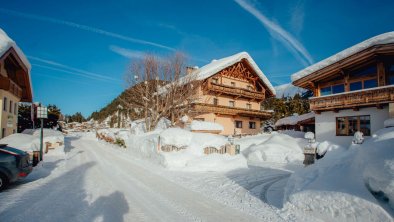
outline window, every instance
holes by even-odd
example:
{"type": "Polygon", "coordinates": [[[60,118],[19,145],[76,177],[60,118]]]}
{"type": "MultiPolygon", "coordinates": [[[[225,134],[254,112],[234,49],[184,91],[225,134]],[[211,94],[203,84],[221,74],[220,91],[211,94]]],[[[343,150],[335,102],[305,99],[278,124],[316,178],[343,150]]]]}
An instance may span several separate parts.
{"type": "Polygon", "coordinates": [[[394,85],[394,64],[392,64],[387,67],[387,71],[386,74],[388,79],[387,80],[387,84],[390,85],[394,85]]]}
{"type": "Polygon", "coordinates": [[[213,98],[213,105],[218,105],[218,99],[217,98],[213,98]]]}
{"type": "Polygon", "coordinates": [[[10,100],[9,105],[9,112],[12,113],[13,102],[10,100]]]}
{"type": "Polygon", "coordinates": [[[321,96],[324,96],[332,94],[331,91],[331,86],[329,87],[321,88],[320,91],[321,96]]]}
{"type": "Polygon", "coordinates": [[[238,128],[242,128],[242,121],[235,121],[235,127],[238,128]]]}
{"type": "Polygon", "coordinates": [[[212,83],[218,84],[218,78],[213,78],[212,81],[212,83]]]}
{"type": "Polygon", "coordinates": [[[14,103],[14,114],[17,115],[17,110],[18,106],[17,108],[17,103],[14,103]]]}
{"type": "Polygon", "coordinates": [[[7,99],[5,96],[3,99],[3,111],[7,111],[7,99]]]}
{"type": "Polygon", "coordinates": [[[236,86],[235,82],[231,82],[231,86],[234,87],[236,86]]]}
{"type": "Polygon", "coordinates": [[[337,84],[339,85],[335,85],[326,87],[320,89],[320,92],[321,96],[329,95],[333,94],[340,93],[344,92],[345,90],[344,84],[337,84]]]}
{"type": "Polygon", "coordinates": [[[356,131],[360,131],[363,132],[364,136],[369,136],[371,135],[370,124],[370,118],[369,114],[364,116],[358,116],[338,117],[336,119],[336,135],[339,136],[353,136],[356,131]]]}
{"type": "Polygon", "coordinates": [[[364,83],[364,89],[373,88],[373,87],[377,87],[377,80],[375,79],[371,79],[369,80],[365,80],[364,83]]]}
{"type": "Polygon", "coordinates": [[[229,107],[235,107],[235,101],[229,101],[229,107]]]}
{"type": "Polygon", "coordinates": [[[361,90],[362,88],[362,82],[360,81],[356,82],[354,82],[350,83],[350,91],[361,90]]]}
{"type": "Polygon", "coordinates": [[[249,122],[249,128],[252,129],[256,129],[256,122],[249,122]]]}
{"type": "Polygon", "coordinates": [[[344,84],[338,84],[340,85],[336,85],[332,86],[332,92],[333,94],[340,93],[344,92],[345,91],[344,86],[344,84]]]}
{"type": "Polygon", "coordinates": [[[246,108],[249,109],[253,108],[252,107],[251,104],[247,103],[249,104],[246,104],[246,108]]]}

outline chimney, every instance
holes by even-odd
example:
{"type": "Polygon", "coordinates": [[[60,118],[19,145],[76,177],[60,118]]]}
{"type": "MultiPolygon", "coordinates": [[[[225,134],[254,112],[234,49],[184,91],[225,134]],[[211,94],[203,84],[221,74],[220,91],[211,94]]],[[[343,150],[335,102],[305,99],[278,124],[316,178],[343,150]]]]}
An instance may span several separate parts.
{"type": "Polygon", "coordinates": [[[187,66],[186,69],[186,73],[187,75],[190,74],[199,68],[198,66],[190,67],[192,66],[187,66]]]}

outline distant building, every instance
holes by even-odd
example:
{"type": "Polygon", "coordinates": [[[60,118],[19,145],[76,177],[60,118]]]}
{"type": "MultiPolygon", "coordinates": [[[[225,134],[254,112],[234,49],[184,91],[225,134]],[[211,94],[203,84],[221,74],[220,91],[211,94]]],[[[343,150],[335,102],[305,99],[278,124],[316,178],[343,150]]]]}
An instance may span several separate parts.
{"type": "Polygon", "coordinates": [[[196,75],[198,80],[203,81],[198,91],[199,97],[198,102],[194,103],[192,111],[190,115],[190,120],[198,120],[217,123],[225,128],[219,133],[223,135],[242,134],[255,134],[260,132],[261,125],[261,121],[271,118],[273,112],[261,110],[261,102],[267,98],[275,96],[275,91],[269,81],[248,53],[242,52],[231,56],[216,60],[200,68],[192,68],[189,72],[196,75]]]}
{"type": "Polygon", "coordinates": [[[31,66],[26,57],[20,49],[10,37],[0,28],[0,102],[1,106],[0,115],[0,133],[1,138],[17,132],[18,108],[18,102],[32,102],[33,95],[30,74],[31,66]]]}
{"type": "Polygon", "coordinates": [[[329,140],[345,146],[349,145],[355,132],[359,131],[363,132],[364,136],[370,136],[379,129],[384,128],[384,120],[394,116],[394,32],[384,33],[353,46],[292,75],[293,85],[314,91],[314,97],[310,98],[310,107],[316,114],[316,139],[320,141],[329,140]]]}
{"type": "Polygon", "coordinates": [[[275,128],[278,130],[292,130],[306,132],[315,132],[315,113],[313,112],[312,112],[300,115],[294,115],[280,119],[275,123],[275,128]]]}

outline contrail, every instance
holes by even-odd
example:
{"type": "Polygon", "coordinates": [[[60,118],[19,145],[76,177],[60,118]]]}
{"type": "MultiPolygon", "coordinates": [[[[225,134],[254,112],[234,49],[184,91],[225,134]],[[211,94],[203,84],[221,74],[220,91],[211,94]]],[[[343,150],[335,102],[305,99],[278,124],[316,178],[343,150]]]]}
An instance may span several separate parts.
{"type": "Polygon", "coordinates": [[[90,72],[76,68],[62,64],[52,61],[39,58],[31,56],[28,56],[29,59],[48,64],[56,67],[52,67],[43,65],[35,64],[35,66],[50,69],[67,73],[81,76],[96,80],[107,81],[119,81],[119,79],[114,78],[110,77],[100,74],[90,72]],[[61,67],[59,68],[55,68],[57,67],[61,67]]]}
{"type": "Polygon", "coordinates": [[[44,16],[37,15],[33,14],[23,13],[17,11],[1,8],[0,7],[0,12],[13,16],[15,16],[34,20],[58,24],[75,28],[107,36],[135,43],[154,46],[172,51],[177,51],[174,48],[157,43],[139,39],[133,38],[112,32],[97,28],[76,23],[68,21],[53,18],[44,16]]]}
{"type": "Polygon", "coordinates": [[[266,16],[256,9],[255,7],[245,0],[235,0],[240,6],[251,14],[259,20],[269,32],[272,37],[284,43],[285,47],[289,49],[296,57],[300,61],[305,65],[309,65],[313,63],[313,59],[309,53],[302,44],[289,33],[273,21],[269,20],[266,16]],[[304,63],[306,59],[307,64],[304,63]]]}
{"type": "Polygon", "coordinates": [[[146,55],[146,53],[142,51],[140,51],[132,50],[120,47],[114,45],[110,45],[109,48],[112,51],[124,57],[129,58],[134,58],[141,59],[145,57],[146,55]]]}

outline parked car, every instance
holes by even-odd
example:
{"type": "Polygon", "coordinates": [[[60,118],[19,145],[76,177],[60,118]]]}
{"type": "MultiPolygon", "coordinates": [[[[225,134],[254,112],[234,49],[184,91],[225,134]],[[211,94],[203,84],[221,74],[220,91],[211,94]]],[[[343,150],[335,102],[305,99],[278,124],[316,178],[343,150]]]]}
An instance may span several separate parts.
{"type": "Polygon", "coordinates": [[[7,187],[9,183],[15,182],[19,179],[26,177],[32,170],[32,166],[30,162],[29,154],[21,150],[7,146],[6,144],[0,144],[0,191],[7,187]]]}

